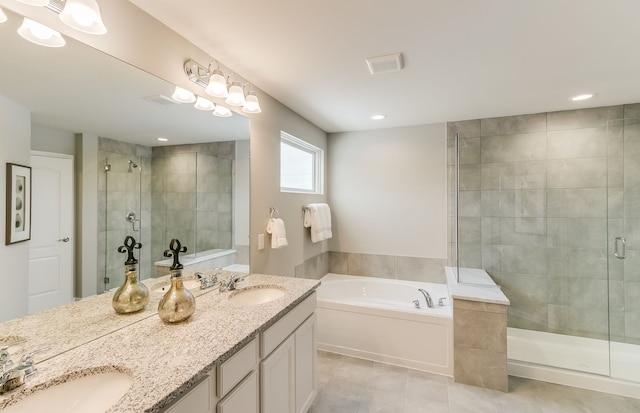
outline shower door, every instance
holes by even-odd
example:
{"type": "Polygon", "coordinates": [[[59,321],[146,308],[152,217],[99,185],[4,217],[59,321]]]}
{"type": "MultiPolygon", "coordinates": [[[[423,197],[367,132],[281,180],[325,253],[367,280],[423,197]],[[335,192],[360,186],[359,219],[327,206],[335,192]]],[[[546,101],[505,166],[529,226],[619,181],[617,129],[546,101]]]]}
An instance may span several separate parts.
{"type": "Polygon", "coordinates": [[[640,116],[639,105],[626,105],[624,119],[607,123],[610,146],[609,189],[609,218],[608,222],[609,258],[610,356],[611,378],[640,382],[640,116]]]}
{"type": "Polygon", "coordinates": [[[104,237],[104,272],[103,283],[104,291],[119,287],[124,282],[124,263],[127,259],[126,254],[118,253],[118,247],[122,245],[126,236],[131,236],[143,246],[140,250],[136,250],[135,255],[139,262],[139,275],[141,279],[150,277],[150,231],[149,220],[151,200],[150,195],[150,158],[113,153],[109,153],[104,162],[104,185],[103,226],[100,230],[104,237]]]}

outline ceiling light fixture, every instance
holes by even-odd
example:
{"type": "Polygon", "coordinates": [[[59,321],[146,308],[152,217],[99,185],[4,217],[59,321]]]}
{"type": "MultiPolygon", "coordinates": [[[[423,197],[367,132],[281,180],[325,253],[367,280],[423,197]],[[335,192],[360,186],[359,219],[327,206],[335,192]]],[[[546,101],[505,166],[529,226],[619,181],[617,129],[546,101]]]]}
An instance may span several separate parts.
{"type": "Polygon", "coordinates": [[[177,86],[176,85],[174,92],[171,97],[177,102],[182,103],[192,103],[196,101],[196,95],[190,91],[177,86]]]}
{"type": "Polygon", "coordinates": [[[158,137],[160,138],[157,138],[158,141],[162,142],[166,142],[169,140],[166,138],[158,137]]]}
{"type": "Polygon", "coordinates": [[[588,93],[586,94],[582,94],[574,96],[569,99],[572,101],[580,101],[587,100],[595,96],[596,95],[592,93],[588,93]]]}
{"type": "Polygon", "coordinates": [[[49,0],[17,0],[18,2],[30,5],[37,6],[47,6],[49,2],[49,0]]]}
{"type": "Polygon", "coordinates": [[[0,9],[0,23],[3,23],[7,21],[8,19],[8,18],[3,9],[1,7],[0,9]]]}
{"type": "Polygon", "coordinates": [[[385,114],[375,114],[370,116],[370,119],[375,120],[382,120],[386,118],[388,116],[385,114]]]}
{"type": "Polygon", "coordinates": [[[18,29],[18,34],[26,40],[35,44],[47,47],[63,47],[66,43],[64,39],[60,33],[50,28],[25,17],[22,24],[18,29]]]}
{"type": "Polygon", "coordinates": [[[199,110],[204,110],[211,111],[215,109],[216,105],[211,101],[205,98],[198,96],[194,105],[195,108],[199,110]]]}
{"type": "Polygon", "coordinates": [[[107,30],[103,23],[99,7],[95,0],[66,0],[66,3],[59,17],[65,24],[75,29],[86,33],[99,35],[106,34],[107,30]]]}
{"type": "MultiPolygon", "coordinates": [[[[255,114],[261,112],[258,96],[251,85],[249,93],[245,94],[245,86],[250,84],[235,74],[231,74],[225,75],[217,61],[212,60],[207,68],[199,64],[192,60],[188,60],[184,65],[184,71],[188,78],[193,82],[204,88],[206,93],[217,98],[224,98],[226,103],[233,106],[240,106],[245,113],[255,114]],[[229,79],[233,76],[234,81],[229,84],[229,79]],[[212,66],[215,62],[216,68],[212,71],[212,66]]],[[[231,111],[227,108],[220,109],[224,114],[222,115],[214,113],[218,116],[226,117],[231,116],[231,111]]],[[[216,109],[220,107],[220,105],[216,105],[216,109]]]]}

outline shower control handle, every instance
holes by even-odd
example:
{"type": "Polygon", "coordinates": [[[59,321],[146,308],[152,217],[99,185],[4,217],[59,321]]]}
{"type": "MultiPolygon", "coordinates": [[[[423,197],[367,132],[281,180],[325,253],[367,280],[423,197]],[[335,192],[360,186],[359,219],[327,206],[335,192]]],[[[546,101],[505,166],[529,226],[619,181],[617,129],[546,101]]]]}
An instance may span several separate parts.
{"type": "Polygon", "coordinates": [[[626,257],[626,241],[624,237],[616,237],[614,241],[614,254],[616,258],[621,259],[625,259],[626,257]],[[619,246],[621,245],[623,246],[620,250],[619,246]]]}

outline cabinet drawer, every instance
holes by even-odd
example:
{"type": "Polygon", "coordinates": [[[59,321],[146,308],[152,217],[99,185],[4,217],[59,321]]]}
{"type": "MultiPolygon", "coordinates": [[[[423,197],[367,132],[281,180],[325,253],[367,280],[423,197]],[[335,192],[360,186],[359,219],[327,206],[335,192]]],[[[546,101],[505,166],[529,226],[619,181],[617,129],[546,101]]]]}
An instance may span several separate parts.
{"type": "Polygon", "coordinates": [[[265,331],[261,334],[260,357],[265,358],[291,334],[295,331],[295,329],[315,311],[316,307],[316,292],[313,293],[265,331]]]}
{"type": "Polygon", "coordinates": [[[225,398],[218,403],[217,408],[217,413],[258,413],[258,385],[257,372],[254,371],[236,388],[225,398]]]}
{"type": "Polygon", "coordinates": [[[258,338],[255,338],[230,358],[223,363],[217,366],[217,394],[219,398],[223,398],[226,394],[254,369],[257,363],[258,357],[258,338]]]}

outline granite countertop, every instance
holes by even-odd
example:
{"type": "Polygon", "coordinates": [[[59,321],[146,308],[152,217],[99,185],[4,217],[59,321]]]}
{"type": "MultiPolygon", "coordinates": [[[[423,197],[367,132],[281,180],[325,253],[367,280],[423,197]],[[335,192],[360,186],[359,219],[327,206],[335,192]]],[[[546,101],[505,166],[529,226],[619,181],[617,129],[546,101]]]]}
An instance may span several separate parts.
{"type": "MultiPolygon", "coordinates": [[[[115,317],[116,327],[110,332],[83,343],[78,342],[76,346],[37,364],[39,373],[22,388],[0,396],[0,409],[38,390],[69,379],[107,371],[119,371],[129,373],[133,379],[132,387],[108,412],[158,412],[179,397],[216,365],[224,361],[314,291],[320,281],[258,274],[252,274],[238,284],[237,289],[260,285],[280,286],[286,290],[285,295],[271,302],[254,306],[237,306],[227,300],[233,292],[219,293],[217,286],[204,291],[196,298],[196,310],[193,316],[184,322],[176,324],[165,324],[155,313],[159,299],[154,300],[153,294],[148,306],[135,320],[131,318],[119,325],[120,317],[126,319],[134,315],[115,317]]],[[[37,334],[50,339],[61,334],[48,331],[65,329],[64,323],[72,322],[77,328],[70,335],[88,327],[96,317],[95,312],[100,312],[105,305],[109,314],[116,316],[111,306],[111,292],[90,300],[85,300],[35,315],[29,316],[28,328],[37,327],[37,334]],[[51,321],[57,311],[62,318],[73,317],[72,319],[48,325],[44,320],[36,321],[40,314],[51,321]],[[94,311],[83,312],[93,307],[94,311]]],[[[24,336],[28,340],[21,345],[31,350],[45,340],[33,338],[34,330],[10,330],[11,335],[24,336]]],[[[0,331],[8,333],[7,324],[13,328],[18,320],[0,324],[0,331]]]]}

